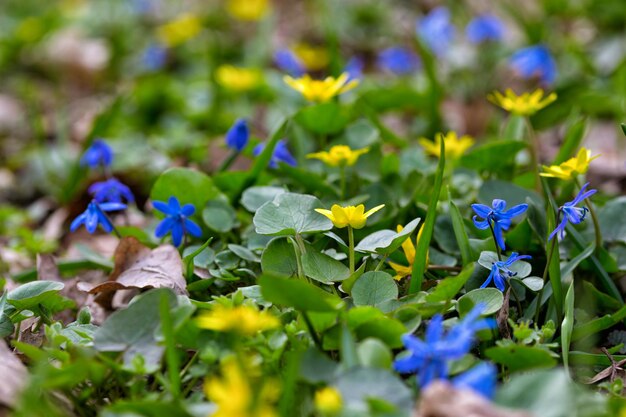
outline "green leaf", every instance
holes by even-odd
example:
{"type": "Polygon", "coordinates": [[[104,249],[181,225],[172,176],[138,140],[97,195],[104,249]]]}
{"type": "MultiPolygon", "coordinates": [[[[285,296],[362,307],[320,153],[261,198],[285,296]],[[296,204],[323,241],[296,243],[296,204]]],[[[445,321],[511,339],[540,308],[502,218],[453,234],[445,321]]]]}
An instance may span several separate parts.
{"type": "Polygon", "coordinates": [[[255,186],[247,189],[243,192],[241,200],[242,205],[249,211],[254,213],[264,204],[274,199],[278,195],[287,192],[284,188],[280,187],[266,186],[255,186]]]}
{"type": "Polygon", "coordinates": [[[472,260],[472,252],[468,236],[463,219],[457,206],[453,201],[449,189],[448,191],[450,209],[450,213],[454,234],[456,238],[457,244],[461,253],[462,265],[468,265],[472,260]]]}
{"type": "Polygon", "coordinates": [[[320,176],[308,170],[281,163],[277,169],[277,174],[284,178],[289,178],[308,191],[315,194],[335,197],[339,197],[339,191],[334,187],[328,184],[326,180],[320,176]]]}
{"type": "Polygon", "coordinates": [[[4,290],[2,297],[0,297],[0,338],[6,337],[12,334],[14,330],[14,326],[8,315],[4,312],[6,305],[7,297],[8,293],[4,290]]]}
{"type": "Polygon", "coordinates": [[[314,211],[315,208],[321,208],[322,204],[316,197],[308,195],[289,193],[277,195],[274,200],[265,204],[257,210],[253,220],[257,233],[264,235],[282,236],[331,230],[333,226],[331,221],[326,217],[314,211]]]}
{"type": "Polygon", "coordinates": [[[454,297],[463,287],[472,274],[476,264],[474,263],[470,263],[464,267],[462,271],[456,277],[448,277],[441,280],[432,292],[426,296],[426,301],[435,303],[438,302],[446,302],[451,301],[454,297]]]}
{"type": "Polygon", "coordinates": [[[318,311],[322,312],[327,311],[336,311],[342,308],[344,304],[341,299],[309,283],[296,279],[281,278],[269,275],[263,275],[259,280],[262,295],[264,299],[278,305],[294,308],[301,311],[318,311]]]}
{"type": "Polygon", "coordinates": [[[610,242],[617,242],[626,243],[626,223],[624,220],[624,214],[626,211],[626,196],[621,196],[610,201],[603,207],[599,211],[598,215],[601,232],[604,240],[610,242]]]}
{"type": "Polygon", "coordinates": [[[390,369],[392,364],[392,354],[389,347],[378,339],[374,338],[367,338],[358,344],[357,349],[357,355],[359,359],[359,363],[363,366],[373,368],[390,369]]]}
{"type": "Polygon", "coordinates": [[[289,276],[294,276],[298,273],[297,266],[297,260],[293,245],[286,238],[278,238],[271,240],[263,252],[261,258],[261,263],[262,271],[266,274],[289,276]]]}
{"type": "MultiPolygon", "coordinates": [[[[169,169],[159,176],[152,188],[150,195],[151,201],[161,201],[167,203],[170,197],[174,196],[178,199],[181,205],[190,204],[194,204],[195,210],[194,217],[200,218],[203,209],[208,201],[220,198],[225,198],[218,188],[214,184],[211,178],[205,174],[194,169],[177,167],[169,169]]],[[[157,216],[164,216],[160,212],[156,211],[157,216]]]]}
{"type": "Polygon", "coordinates": [[[231,230],[236,225],[236,212],[228,202],[219,200],[212,200],[207,202],[202,212],[202,218],[206,226],[210,229],[219,233],[225,233],[231,230]]]}
{"type": "Polygon", "coordinates": [[[486,304],[482,314],[485,315],[493,314],[498,311],[503,306],[504,297],[501,291],[495,288],[478,288],[467,293],[458,299],[456,307],[458,312],[462,315],[468,313],[475,306],[480,303],[486,304]]]}
{"type": "Polygon", "coordinates": [[[595,242],[591,242],[588,247],[575,257],[573,258],[562,267],[560,273],[561,277],[565,277],[569,276],[580,263],[581,262],[593,254],[595,247],[595,242]]]}
{"type": "Polygon", "coordinates": [[[53,281],[34,281],[22,285],[8,293],[7,298],[8,304],[12,305],[19,310],[32,310],[36,309],[38,305],[43,304],[58,296],[58,292],[64,288],[64,283],[53,281]]]}
{"type": "Polygon", "coordinates": [[[348,110],[335,102],[324,103],[308,106],[301,109],[294,117],[298,123],[308,130],[314,133],[323,135],[334,134],[343,130],[350,120],[350,116],[348,110]]]}
{"type": "Polygon", "coordinates": [[[554,165],[558,165],[575,156],[585,134],[587,119],[581,118],[569,126],[567,130],[563,141],[555,158],[552,163],[554,165]]]}
{"type": "Polygon", "coordinates": [[[317,281],[327,284],[331,284],[334,282],[342,281],[346,279],[350,276],[350,269],[342,263],[334,259],[329,256],[319,252],[311,247],[302,255],[302,265],[305,275],[317,281]]]}
{"type": "Polygon", "coordinates": [[[536,292],[541,290],[543,287],[544,283],[542,278],[534,276],[530,277],[528,277],[521,280],[519,280],[522,284],[532,291],[536,292]]]}
{"type": "Polygon", "coordinates": [[[432,237],[437,214],[436,212],[443,181],[445,165],[445,143],[442,139],[440,143],[440,156],[436,171],[434,184],[421,237],[417,243],[416,252],[412,272],[412,277],[410,283],[409,294],[413,294],[421,291],[422,283],[427,266],[428,251],[432,237]]]}
{"type": "Polygon", "coordinates": [[[409,239],[411,234],[417,227],[420,221],[420,218],[416,218],[406,225],[401,232],[396,232],[386,229],[375,232],[367,236],[360,241],[355,248],[356,251],[363,252],[376,253],[382,255],[390,254],[399,248],[405,240],[409,239]]]}
{"type": "Polygon", "coordinates": [[[509,171],[515,164],[515,160],[517,153],[526,147],[525,142],[517,140],[501,140],[499,141],[489,142],[473,148],[461,158],[460,162],[463,167],[470,167],[476,171],[501,172],[508,169],[509,171]]]}
{"type": "Polygon", "coordinates": [[[561,325],[561,343],[563,363],[566,372],[569,373],[569,354],[571,339],[574,323],[574,283],[572,280],[566,294],[565,301],[565,307],[564,318],[561,325]]]}
{"type": "Polygon", "coordinates": [[[172,310],[176,304],[176,296],[170,289],[155,289],[137,296],[127,308],[113,312],[96,332],[94,336],[94,349],[103,352],[123,352],[124,369],[134,370],[138,355],[143,356],[145,372],[155,372],[159,367],[164,348],[157,340],[155,332],[160,325],[160,314],[159,309],[161,297],[166,296],[172,310]]]}
{"type": "Polygon", "coordinates": [[[537,204],[537,202],[530,198],[526,198],[525,202],[528,204],[528,209],[526,213],[528,223],[535,234],[541,241],[544,246],[546,245],[548,235],[547,231],[547,227],[545,215],[545,209],[541,206],[537,204]]]}
{"type": "Polygon", "coordinates": [[[506,125],[502,134],[502,137],[506,139],[516,140],[520,141],[524,139],[525,125],[525,120],[523,116],[511,115],[506,125]]]}
{"type": "Polygon", "coordinates": [[[490,359],[496,363],[507,367],[510,372],[526,371],[532,369],[554,367],[557,363],[551,352],[545,349],[535,346],[529,346],[512,344],[505,346],[498,346],[490,348],[485,351],[485,355],[490,359]]]}
{"type": "Polygon", "coordinates": [[[350,125],[345,129],[345,134],[347,145],[354,149],[358,149],[377,144],[380,136],[379,129],[370,121],[366,119],[360,119],[350,125]]]}
{"type": "Polygon", "coordinates": [[[341,291],[346,292],[344,293],[350,294],[355,283],[361,276],[365,272],[366,264],[365,262],[345,280],[341,283],[340,287],[341,291]]]}
{"type": "Polygon", "coordinates": [[[352,288],[351,294],[355,305],[360,306],[366,305],[373,306],[388,300],[396,299],[398,295],[398,288],[392,276],[382,271],[371,271],[363,274],[356,282],[352,288]]]}

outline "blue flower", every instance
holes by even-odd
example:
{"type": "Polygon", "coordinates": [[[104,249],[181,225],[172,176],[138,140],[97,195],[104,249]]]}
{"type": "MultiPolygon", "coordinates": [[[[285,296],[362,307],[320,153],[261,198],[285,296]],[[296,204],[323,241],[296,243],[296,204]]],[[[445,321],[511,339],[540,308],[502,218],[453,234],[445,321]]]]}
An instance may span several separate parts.
{"type": "Polygon", "coordinates": [[[287,49],[282,49],[275,52],[274,57],[274,61],[278,68],[286,72],[293,77],[301,77],[305,72],[305,66],[303,62],[291,51],[287,49]]]}
{"type": "Polygon", "coordinates": [[[350,59],[346,65],[342,73],[347,73],[349,77],[348,78],[348,82],[352,80],[358,79],[362,78],[363,74],[364,64],[363,60],[360,58],[355,56],[350,59]]]}
{"type": "Polygon", "coordinates": [[[231,127],[228,131],[225,138],[226,145],[230,148],[238,152],[240,152],[244,149],[248,142],[250,134],[249,133],[249,129],[246,120],[242,119],[238,119],[231,127]]]}
{"type": "Polygon", "coordinates": [[[118,202],[99,203],[95,200],[92,200],[89,204],[86,210],[74,219],[70,226],[70,231],[73,232],[79,227],[84,224],[88,232],[92,235],[96,230],[99,223],[102,227],[102,229],[108,233],[112,231],[114,227],[110,220],[105,213],[106,212],[126,209],[126,205],[118,202]]]}
{"type": "Polygon", "coordinates": [[[490,274],[486,280],[481,286],[481,288],[485,288],[487,286],[493,281],[496,286],[500,291],[504,292],[505,288],[505,278],[509,278],[518,274],[510,270],[509,267],[514,263],[519,260],[524,259],[531,259],[531,256],[527,255],[519,255],[514,251],[506,261],[501,261],[493,262],[490,274]],[[505,274],[504,278],[502,274],[505,274]]]}
{"type": "Polygon", "coordinates": [[[478,319],[485,306],[483,304],[479,304],[450,330],[444,334],[442,315],[434,315],[427,327],[424,341],[410,334],[403,335],[402,340],[410,354],[394,360],[394,369],[401,373],[417,373],[418,382],[421,388],[427,387],[432,381],[449,378],[449,362],[461,358],[468,353],[472,346],[477,331],[494,327],[494,320],[478,319]]]}
{"type": "Polygon", "coordinates": [[[489,14],[478,16],[471,20],[466,29],[466,34],[469,41],[473,43],[480,43],[486,41],[498,41],[502,39],[506,30],[504,23],[496,16],[489,14]]]}
{"type": "MultiPolygon", "coordinates": [[[[276,144],[269,165],[272,168],[278,168],[278,162],[285,163],[292,166],[296,166],[297,162],[291,153],[290,153],[284,140],[279,140],[276,144]]],[[[263,150],[266,144],[260,143],[254,148],[253,152],[254,156],[258,156],[263,150]]]]}
{"type": "Polygon", "coordinates": [[[476,214],[473,218],[474,224],[478,229],[483,230],[492,227],[495,238],[501,249],[505,251],[505,245],[503,235],[503,230],[508,230],[511,224],[511,219],[521,214],[527,210],[528,204],[522,204],[512,207],[509,211],[504,211],[506,207],[506,201],[499,199],[494,199],[492,203],[492,208],[482,204],[472,204],[472,208],[476,214]],[[485,219],[478,222],[477,217],[485,219]]]}
{"type": "Polygon", "coordinates": [[[187,233],[199,238],[203,234],[200,227],[188,217],[194,214],[196,208],[191,204],[187,204],[181,207],[177,198],[172,195],[167,203],[159,201],[153,201],[153,207],[167,215],[157,226],[155,230],[155,236],[161,238],[171,231],[173,244],[177,247],[182,243],[183,236],[187,233]]]}
{"type": "Polygon", "coordinates": [[[87,150],[83,154],[80,161],[81,166],[88,166],[92,168],[98,168],[99,166],[108,167],[111,165],[113,158],[113,151],[107,143],[100,139],[95,139],[87,150]]]}
{"type": "Polygon", "coordinates": [[[559,208],[559,213],[563,213],[563,218],[559,224],[549,236],[550,241],[558,232],[561,239],[565,236],[565,228],[568,222],[574,224],[579,224],[584,220],[589,209],[586,207],[576,207],[580,202],[596,193],[598,191],[594,189],[587,191],[585,191],[589,184],[590,183],[585,183],[575,198],[571,201],[566,203],[559,208]]]}
{"type": "Polygon", "coordinates": [[[93,183],[88,189],[88,191],[98,203],[104,203],[109,202],[122,203],[124,198],[128,202],[134,202],[134,197],[130,189],[125,185],[115,178],[111,178],[111,179],[104,181],[93,183]]]}
{"type": "Polygon", "coordinates": [[[553,83],[556,77],[556,64],[548,49],[543,45],[537,45],[521,49],[514,53],[510,59],[509,63],[513,70],[517,72],[521,76],[527,79],[535,77],[539,77],[543,83],[548,84],[553,83]]]}
{"type": "Polygon", "coordinates": [[[391,47],[384,50],[379,53],[377,61],[379,67],[384,70],[387,70],[399,75],[404,75],[415,71],[419,67],[420,61],[416,54],[411,50],[404,47],[397,46],[395,47],[391,47]]]}
{"type": "Polygon", "coordinates": [[[455,28],[450,21],[450,13],[448,9],[444,7],[437,7],[427,15],[417,22],[416,29],[417,34],[422,41],[438,56],[442,56],[446,51],[454,37],[455,33],[455,28]]]}
{"type": "Polygon", "coordinates": [[[496,366],[488,362],[482,362],[469,370],[451,380],[453,386],[458,389],[470,389],[491,400],[494,397],[497,380],[497,370],[496,366]]]}
{"type": "Polygon", "coordinates": [[[163,68],[167,61],[167,50],[159,45],[149,45],[143,52],[141,60],[143,65],[146,70],[151,71],[157,71],[163,68]]]}

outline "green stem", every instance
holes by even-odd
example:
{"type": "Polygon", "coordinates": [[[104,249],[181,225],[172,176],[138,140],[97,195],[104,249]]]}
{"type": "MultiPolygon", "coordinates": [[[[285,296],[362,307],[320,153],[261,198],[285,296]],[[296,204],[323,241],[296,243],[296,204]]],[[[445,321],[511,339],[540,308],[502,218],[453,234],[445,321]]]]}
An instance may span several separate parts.
{"type": "Polygon", "coordinates": [[[222,161],[220,165],[217,170],[218,173],[226,171],[232,164],[235,160],[239,154],[239,152],[235,150],[232,150],[228,157],[222,161]]]}
{"type": "Polygon", "coordinates": [[[387,256],[387,255],[383,256],[382,256],[380,260],[375,269],[375,271],[379,271],[382,267],[387,256]]]}
{"type": "MultiPolygon", "coordinates": [[[[542,297],[544,289],[546,284],[549,267],[552,261],[553,256],[557,238],[557,236],[554,236],[547,254],[547,259],[542,278],[543,278],[543,284],[541,289],[537,297],[537,301],[535,315],[535,324],[538,324],[541,306],[542,297]]],[[[556,224],[559,224],[560,210],[557,215],[556,224]]]]}
{"type": "Polygon", "coordinates": [[[308,280],[308,279],[305,275],[303,270],[302,259],[302,252],[303,252],[298,241],[297,242],[298,235],[296,235],[296,239],[292,239],[291,241],[293,245],[296,257],[296,261],[297,267],[298,277],[303,280],[308,280]]]}
{"type": "MultiPolygon", "coordinates": [[[[594,226],[596,246],[595,250],[597,252],[601,249],[603,244],[603,240],[599,223],[599,220],[595,208],[590,199],[591,198],[586,198],[585,201],[588,207],[592,220],[594,226]]],[[[573,179],[580,190],[583,189],[578,178],[573,179]]]]}
{"type": "Polygon", "coordinates": [[[346,170],[344,165],[341,165],[339,169],[340,171],[340,194],[341,200],[344,200],[346,195],[346,170]]]}
{"type": "Polygon", "coordinates": [[[534,173],[535,179],[535,189],[540,192],[541,184],[541,178],[539,174],[539,142],[536,135],[531,123],[528,117],[524,118],[526,124],[529,135],[529,139],[531,151],[531,159],[532,169],[534,173]]]}
{"type": "Polygon", "coordinates": [[[518,311],[518,316],[519,318],[522,314],[522,310],[521,303],[519,299],[519,297],[515,289],[512,284],[513,283],[509,281],[509,287],[512,293],[517,305],[518,311]]]}
{"type": "Polygon", "coordinates": [[[350,274],[354,273],[355,269],[355,261],[354,240],[354,234],[353,229],[349,224],[348,227],[349,249],[349,264],[350,274]]]}
{"type": "Polygon", "coordinates": [[[488,220],[489,226],[491,231],[492,237],[494,241],[497,255],[498,261],[500,261],[502,260],[500,248],[495,234],[495,231],[492,224],[490,220],[488,220]]]}
{"type": "Polygon", "coordinates": [[[318,348],[320,351],[324,351],[322,343],[318,336],[310,319],[308,315],[305,311],[302,311],[301,313],[308,329],[311,336],[315,344],[318,348]]]}

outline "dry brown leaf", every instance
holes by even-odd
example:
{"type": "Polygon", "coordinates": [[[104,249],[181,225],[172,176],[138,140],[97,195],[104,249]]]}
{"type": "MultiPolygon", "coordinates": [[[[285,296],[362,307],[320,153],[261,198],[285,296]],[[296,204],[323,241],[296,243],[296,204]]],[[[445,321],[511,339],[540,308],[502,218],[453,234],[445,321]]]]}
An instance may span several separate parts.
{"type": "Polygon", "coordinates": [[[78,283],[78,289],[93,294],[97,294],[96,301],[105,308],[111,309],[113,297],[117,290],[159,288],[170,288],[177,294],[187,295],[185,279],[183,275],[183,263],[177,249],[170,245],[164,245],[151,250],[143,245],[136,239],[132,237],[124,237],[115,252],[115,266],[113,271],[106,282],[95,285],[83,282],[78,283]]]}
{"type": "Polygon", "coordinates": [[[496,321],[499,331],[503,338],[507,339],[511,339],[511,335],[508,322],[509,314],[509,299],[511,288],[509,287],[505,294],[503,304],[501,308],[498,312],[496,317],[496,321]]]}
{"type": "Polygon", "coordinates": [[[413,417],[521,417],[531,417],[532,415],[526,412],[498,407],[483,397],[469,390],[458,390],[454,388],[449,384],[443,381],[438,381],[429,385],[422,393],[421,399],[415,412],[413,417]]]}
{"type": "Polygon", "coordinates": [[[24,387],[26,383],[27,373],[27,369],[9,348],[4,340],[0,340],[0,374],[3,378],[0,378],[0,405],[8,406],[10,407],[14,406],[16,401],[19,397],[19,393],[24,387]]]}

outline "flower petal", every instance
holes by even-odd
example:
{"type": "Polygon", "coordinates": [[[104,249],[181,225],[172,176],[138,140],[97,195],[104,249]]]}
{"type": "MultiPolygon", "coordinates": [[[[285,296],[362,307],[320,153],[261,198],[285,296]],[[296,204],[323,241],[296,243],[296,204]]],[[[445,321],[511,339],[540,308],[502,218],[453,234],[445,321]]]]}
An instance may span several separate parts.
{"type": "Polygon", "coordinates": [[[188,233],[192,235],[192,236],[199,237],[202,235],[202,230],[196,223],[189,219],[185,219],[184,222],[185,229],[188,233]]]}
{"type": "Polygon", "coordinates": [[[172,228],[174,224],[175,220],[175,218],[171,217],[166,217],[165,219],[160,222],[157,226],[155,230],[155,236],[159,238],[160,238],[166,235],[172,228]]]}

